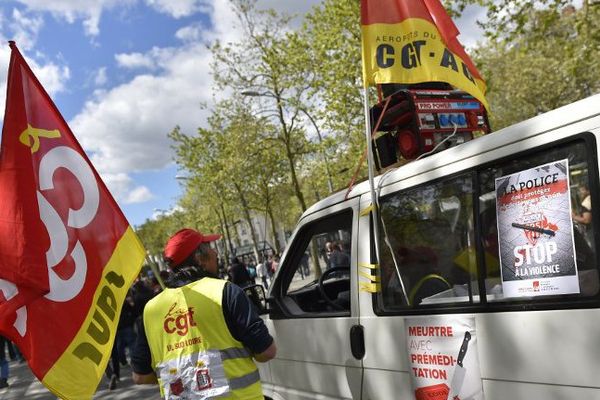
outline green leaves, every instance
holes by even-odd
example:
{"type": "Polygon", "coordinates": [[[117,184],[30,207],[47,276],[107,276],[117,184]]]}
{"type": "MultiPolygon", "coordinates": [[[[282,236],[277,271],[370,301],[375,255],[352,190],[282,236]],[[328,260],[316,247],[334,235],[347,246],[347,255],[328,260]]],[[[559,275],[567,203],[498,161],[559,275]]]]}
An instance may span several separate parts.
{"type": "MultiPolygon", "coordinates": [[[[216,82],[215,95],[220,99],[212,111],[208,124],[191,137],[176,129],[171,132],[178,166],[192,179],[185,180],[186,192],[180,201],[182,211],[175,217],[162,220],[166,227],[158,229],[152,221],[143,227],[152,243],[157,243],[179,223],[224,231],[224,220],[248,219],[248,215],[269,215],[269,236],[276,229],[291,230],[301,212],[312,202],[329,194],[329,180],[337,191],[346,187],[365,148],[362,92],[360,1],[324,0],[304,17],[300,29],[291,29],[291,16],[257,9],[255,0],[231,0],[244,36],[239,42],[213,44],[213,74],[216,82]]],[[[476,5],[487,9],[486,21],[473,21],[484,28],[487,40],[470,53],[488,85],[487,97],[492,107],[492,128],[498,129],[598,92],[600,88],[600,7],[568,0],[446,0],[451,15],[458,16],[469,6],[476,5]]],[[[367,175],[364,165],[359,178],[367,175]]]]}
{"type": "Polygon", "coordinates": [[[567,2],[546,2],[548,7],[533,10],[529,13],[525,30],[518,36],[507,36],[502,40],[486,43],[476,51],[475,59],[488,83],[488,92],[487,97],[492,107],[492,127],[496,130],[591,95],[600,91],[599,77],[600,71],[596,61],[600,54],[598,37],[600,9],[596,7],[584,7],[577,9],[573,7],[556,8],[556,3],[561,5],[567,2]]]}

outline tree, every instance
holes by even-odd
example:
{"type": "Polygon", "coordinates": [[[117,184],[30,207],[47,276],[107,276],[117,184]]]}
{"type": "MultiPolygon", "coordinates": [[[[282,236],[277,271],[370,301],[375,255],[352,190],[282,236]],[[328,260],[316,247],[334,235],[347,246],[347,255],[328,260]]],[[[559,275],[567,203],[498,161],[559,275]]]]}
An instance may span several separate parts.
{"type": "MultiPolygon", "coordinates": [[[[555,12],[573,7],[580,6],[586,13],[599,5],[596,0],[538,0],[534,1],[528,0],[445,0],[446,8],[450,14],[455,17],[460,16],[467,6],[477,5],[487,10],[485,21],[476,21],[483,28],[488,39],[506,39],[513,40],[526,33],[534,30],[543,33],[546,26],[550,26],[559,15],[555,12]],[[555,11],[547,14],[540,20],[539,10],[555,11]]],[[[592,15],[587,15],[580,23],[584,24],[593,23],[594,19],[592,15]]]]}
{"type": "Polygon", "coordinates": [[[476,50],[475,58],[488,82],[488,97],[492,111],[491,117],[494,130],[504,127],[588,96],[600,90],[600,68],[596,60],[600,54],[600,7],[580,8],[568,7],[562,10],[550,9],[536,10],[529,18],[528,26],[534,29],[525,32],[518,38],[508,38],[494,42],[489,42],[476,50]]]}
{"type": "MultiPolygon", "coordinates": [[[[215,223],[220,227],[220,232],[224,235],[229,245],[232,241],[229,230],[228,215],[231,215],[235,202],[232,189],[229,181],[221,179],[220,171],[223,162],[218,157],[218,144],[219,132],[213,132],[207,129],[199,129],[196,137],[183,134],[177,126],[169,135],[174,142],[175,160],[187,174],[185,182],[185,194],[182,198],[181,206],[189,213],[193,213],[200,208],[202,213],[212,215],[213,219],[208,218],[204,221],[215,223]]],[[[228,259],[233,248],[225,246],[225,255],[228,259]]]]}
{"type": "Polygon", "coordinates": [[[304,155],[311,150],[299,117],[301,112],[296,105],[301,104],[312,81],[310,66],[298,48],[301,44],[296,33],[288,30],[290,17],[278,14],[271,10],[263,11],[256,9],[256,0],[231,0],[244,32],[244,37],[240,42],[223,45],[217,42],[212,48],[215,59],[213,66],[213,74],[219,89],[230,89],[234,95],[251,94],[255,96],[250,106],[254,105],[263,112],[263,116],[272,118],[276,123],[270,137],[280,147],[276,150],[286,159],[290,182],[301,209],[305,211],[307,207],[302,187],[299,171],[304,155]]]}
{"type": "Polygon", "coordinates": [[[205,204],[210,204],[213,212],[221,219],[221,225],[227,235],[227,240],[231,242],[228,227],[227,215],[239,216],[245,220],[250,229],[255,255],[257,259],[260,252],[253,217],[257,211],[265,212],[270,218],[275,238],[276,226],[274,208],[278,202],[273,199],[277,186],[285,184],[284,179],[283,164],[274,151],[273,139],[269,136],[274,127],[266,121],[251,114],[243,104],[234,100],[225,101],[218,103],[209,119],[210,129],[199,129],[197,137],[189,137],[176,130],[171,135],[176,144],[177,162],[185,168],[194,180],[194,186],[203,188],[206,193],[202,195],[205,204]],[[205,188],[218,188],[215,192],[205,188]],[[231,210],[226,213],[225,208],[231,210]]]}
{"type": "Polygon", "coordinates": [[[165,244],[170,236],[180,229],[180,220],[182,216],[182,212],[176,212],[170,215],[160,215],[155,219],[148,219],[140,226],[136,228],[136,233],[142,242],[145,248],[149,254],[158,256],[162,255],[165,244]]]}
{"type": "MultiPolygon", "coordinates": [[[[326,152],[330,155],[334,171],[347,170],[354,171],[360,157],[366,146],[364,131],[365,124],[361,92],[362,86],[361,34],[360,25],[360,1],[325,0],[311,11],[306,17],[301,33],[302,40],[308,44],[315,75],[314,83],[311,88],[311,96],[319,99],[313,103],[318,105],[314,112],[330,134],[325,143],[326,152]]],[[[338,176],[334,172],[334,177],[337,181],[336,186],[345,186],[349,180],[347,175],[338,176]]],[[[363,175],[367,169],[362,169],[363,175]]]]}

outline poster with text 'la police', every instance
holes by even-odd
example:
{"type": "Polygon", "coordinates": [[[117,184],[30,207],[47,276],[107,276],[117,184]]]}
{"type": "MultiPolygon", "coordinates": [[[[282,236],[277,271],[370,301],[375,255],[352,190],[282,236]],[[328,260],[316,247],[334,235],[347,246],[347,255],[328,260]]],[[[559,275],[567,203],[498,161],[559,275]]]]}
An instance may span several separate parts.
{"type": "Polygon", "coordinates": [[[504,297],[515,297],[580,293],[576,264],[571,213],[571,202],[569,192],[569,171],[568,160],[564,159],[495,179],[495,186],[497,205],[497,218],[502,284],[504,297]]]}

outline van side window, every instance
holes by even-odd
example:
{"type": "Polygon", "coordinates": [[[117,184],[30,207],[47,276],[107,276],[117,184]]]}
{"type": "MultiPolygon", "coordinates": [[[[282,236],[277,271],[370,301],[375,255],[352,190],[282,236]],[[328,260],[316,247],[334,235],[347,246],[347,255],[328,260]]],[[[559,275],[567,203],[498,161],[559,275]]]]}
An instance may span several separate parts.
{"type": "Polygon", "coordinates": [[[316,314],[337,316],[350,314],[350,274],[353,210],[348,210],[330,217],[325,218],[309,224],[301,229],[297,236],[300,240],[295,240],[295,244],[286,258],[286,262],[281,266],[282,286],[280,300],[288,315],[307,316],[316,314]]]}
{"type": "MultiPolygon", "coordinates": [[[[597,295],[600,288],[597,265],[597,251],[594,239],[593,225],[591,219],[593,195],[589,189],[592,185],[590,178],[592,174],[588,165],[588,151],[585,141],[577,141],[566,145],[554,147],[550,149],[524,155],[503,163],[481,170],[479,177],[480,188],[479,205],[479,215],[482,233],[481,237],[482,247],[485,253],[485,285],[488,296],[488,301],[493,302],[523,300],[523,298],[510,299],[503,296],[499,259],[498,233],[496,212],[495,179],[559,160],[568,159],[571,204],[573,223],[573,238],[580,290],[579,294],[570,296],[585,297],[597,295]]],[[[538,209],[528,216],[532,224],[544,219],[546,214],[552,215],[552,210],[538,209]]],[[[534,300],[538,301],[549,296],[537,296],[534,300]]]]}
{"type": "Polygon", "coordinates": [[[453,303],[469,303],[478,301],[477,276],[474,252],[474,225],[472,212],[473,194],[471,173],[460,176],[395,193],[380,199],[380,208],[383,228],[389,241],[389,246],[382,243],[380,247],[381,259],[381,292],[379,298],[379,307],[388,310],[453,303]]]}
{"type": "Polygon", "coordinates": [[[597,304],[600,294],[597,227],[600,222],[600,216],[595,214],[593,205],[598,203],[598,173],[595,141],[590,134],[581,134],[578,139],[525,151],[462,173],[389,194],[380,199],[381,233],[380,254],[379,271],[381,287],[374,297],[375,311],[385,313],[403,313],[415,308],[436,310],[463,307],[519,309],[523,307],[545,309],[567,304],[597,304]],[[538,178],[557,175],[557,186],[541,188],[549,183],[535,183],[538,178]],[[505,237],[498,237],[498,213],[505,218],[500,220],[505,237]],[[500,251],[504,251],[505,270],[501,271],[500,251]],[[550,274],[553,281],[535,278],[550,274]],[[555,253],[559,239],[562,253],[555,253]],[[504,202],[502,208],[497,207],[499,200],[504,202]],[[510,191],[505,187],[497,185],[512,185],[510,191]]]}

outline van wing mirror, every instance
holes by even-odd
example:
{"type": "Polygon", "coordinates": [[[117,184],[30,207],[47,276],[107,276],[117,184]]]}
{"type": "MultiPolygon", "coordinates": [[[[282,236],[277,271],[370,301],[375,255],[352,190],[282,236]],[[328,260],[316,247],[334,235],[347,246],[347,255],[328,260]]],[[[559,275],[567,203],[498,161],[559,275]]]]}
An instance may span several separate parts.
{"type": "Polygon", "coordinates": [[[266,301],[265,291],[263,286],[259,284],[250,285],[243,288],[243,290],[246,295],[251,301],[255,306],[260,316],[268,313],[267,300],[266,301]]]}

